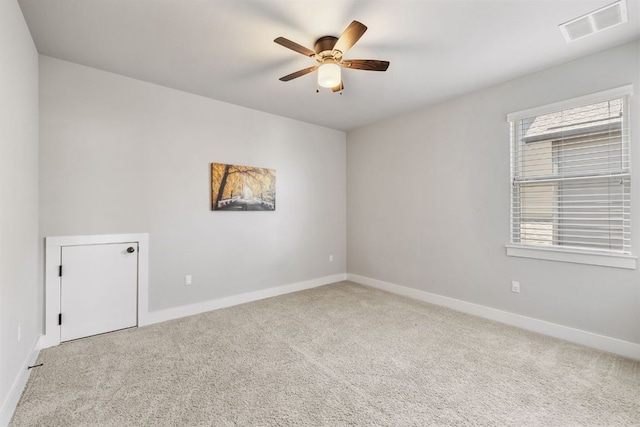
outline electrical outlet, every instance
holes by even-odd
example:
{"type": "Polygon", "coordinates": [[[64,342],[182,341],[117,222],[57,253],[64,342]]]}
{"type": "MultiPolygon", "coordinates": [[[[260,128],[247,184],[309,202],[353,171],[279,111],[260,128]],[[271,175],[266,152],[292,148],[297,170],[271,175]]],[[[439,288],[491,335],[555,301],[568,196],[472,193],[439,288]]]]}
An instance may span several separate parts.
{"type": "Polygon", "coordinates": [[[333,262],[334,258],[333,255],[329,255],[329,262],[333,262]]]}
{"type": "Polygon", "coordinates": [[[185,278],[185,286],[190,286],[192,283],[192,276],[190,275],[186,275],[185,278]]]}
{"type": "Polygon", "coordinates": [[[17,341],[20,342],[21,340],[21,333],[22,325],[20,322],[18,325],[17,337],[17,341]]]}
{"type": "Polygon", "coordinates": [[[519,293],[520,293],[520,283],[516,281],[512,281],[511,288],[512,292],[519,293]]]}

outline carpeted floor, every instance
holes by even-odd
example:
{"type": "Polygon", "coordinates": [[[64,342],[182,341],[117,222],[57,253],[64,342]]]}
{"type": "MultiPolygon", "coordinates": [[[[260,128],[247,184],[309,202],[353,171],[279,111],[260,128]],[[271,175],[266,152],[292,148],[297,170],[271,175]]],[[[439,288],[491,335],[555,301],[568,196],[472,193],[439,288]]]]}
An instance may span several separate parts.
{"type": "Polygon", "coordinates": [[[10,426],[416,426],[439,425],[516,426],[640,426],[640,362],[634,361],[347,282],[335,284],[142,328],[136,328],[74,341],[41,352],[38,362],[45,364],[33,371],[10,426]]]}

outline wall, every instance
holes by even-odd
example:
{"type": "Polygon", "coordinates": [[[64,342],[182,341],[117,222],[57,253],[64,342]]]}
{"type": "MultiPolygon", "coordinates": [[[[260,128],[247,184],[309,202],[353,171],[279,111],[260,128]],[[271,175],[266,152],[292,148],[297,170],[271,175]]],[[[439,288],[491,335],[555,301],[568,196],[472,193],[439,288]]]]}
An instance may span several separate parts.
{"type": "Polygon", "coordinates": [[[149,305],[152,311],[344,273],[346,269],[346,134],[342,132],[307,124],[166,88],[48,57],[40,56],[41,170],[41,236],[135,233],[150,233],[149,305]],[[227,212],[210,210],[210,162],[241,164],[276,169],[277,207],[275,212],[227,212]],[[187,273],[193,275],[193,285],[184,287],[184,277],[187,273]]]}
{"type": "MultiPolygon", "coordinates": [[[[509,242],[509,144],[508,113],[633,83],[635,95],[632,99],[632,165],[640,167],[640,41],[614,48],[447,102],[350,132],[347,136],[348,204],[348,273],[354,274],[490,307],[640,344],[640,271],[510,257],[506,257],[505,244],[509,242]],[[521,281],[521,294],[510,292],[511,280],[521,281]]],[[[633,253],[640,256],[640,172],[633,175],[632,226],[633,253]]]]}
{"type": "Polygon", "coordinates": [[[38,56],[33,42],[19,7],[15,0],[0,1],[0,426],[4,423],[16,402],[9,394],[16,383],[26,378],[26,362],[41,332],[41,315],[42,299],[39,255],[41,246],[38,240],[38,56]],[[18,326],[21,322],[22,326],[21,342],[17,342],[18,326]]]}

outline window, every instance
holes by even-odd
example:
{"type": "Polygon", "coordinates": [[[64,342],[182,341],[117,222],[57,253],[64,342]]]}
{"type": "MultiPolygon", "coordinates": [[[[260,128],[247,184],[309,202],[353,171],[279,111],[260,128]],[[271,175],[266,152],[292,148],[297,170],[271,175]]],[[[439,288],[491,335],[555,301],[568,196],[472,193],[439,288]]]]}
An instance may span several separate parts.
{"type": "Polygon", "coordinates": [[[554,105],[509,115],[511,130],[511,247],[605,255],[631,256],[630,170],[628,108],[629,86],[554,105]]]}

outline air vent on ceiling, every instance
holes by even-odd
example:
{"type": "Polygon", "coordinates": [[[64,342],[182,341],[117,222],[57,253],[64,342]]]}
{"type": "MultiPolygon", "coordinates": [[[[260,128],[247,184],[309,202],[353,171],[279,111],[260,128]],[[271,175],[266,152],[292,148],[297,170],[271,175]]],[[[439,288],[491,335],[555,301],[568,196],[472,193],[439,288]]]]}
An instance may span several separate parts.
{"type": "Polygon", "coordinates": [[[621,0],[559,25],[561,31],[567,42],[571,42],[603,30],[610,28],[628,21],[627,7],[626,0],[621,0]]]}

